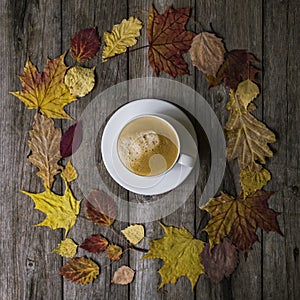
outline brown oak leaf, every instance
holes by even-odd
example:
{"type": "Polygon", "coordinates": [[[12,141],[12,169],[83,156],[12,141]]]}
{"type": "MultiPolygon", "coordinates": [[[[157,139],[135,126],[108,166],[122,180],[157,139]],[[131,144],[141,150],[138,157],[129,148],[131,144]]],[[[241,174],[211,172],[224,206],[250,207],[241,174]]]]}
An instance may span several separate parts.
{"type": "Polygon", "coordinates": [[[116,217],[117,213],[117,207],[113,199],[103,192],[98,190],[91,190],[87,196],[86,209],[86,214],[88,219],[93,222],[101,226],[110,226],[114,221],[116,217]]]}
{"type": "Polygon", "coordinates": [[[207,75],[216,76],[217,72],[224,61],[224,54],[226,51],[222,39],[217,37],[214,33],[207,32],[203,32],[194,37],[191,47],[189,51],[193,65],[197,67],[201,71],[207,75]]]}
{"type": "Polygon", "coordinates": [[[94,261],[89,258],[83,257],[76,257],[67,262],[66,264],[61,267],[59,274],[61,275],[68,280],[74,282],[78,284],[86,284],[90,283],[98,276],[100,271],[98,266],[94,261]]]}
{"type": "Polygon", "coordinates": [[[153,5],[152,5],[148,20],[147,33],[149,43],[148,60],[155,73],[158,77],[160,71],[164,71],[174,77],[185,74],[189,74],[188,66],[182,56],[185,53],[190,49],[195,33],[186,30],[185,26],[189,18],[190,10],[189,8],[185,8],[175,9],[170,6],[162,15],[159,14],[153,5]]]}
{"type": "Polygon", "coordinates": [[[106,251],[105,250],[108,246],[108,241],[100,234],[95,234],[87,238],[86,238],[82,244],[81,243],[80,248],[84,249],[92,253],[98,254],[98,253],[102,252],[106,251]]]}
{"type": "Polygon", "coordinates": [[[99,50],[100,46],[100,40],[99,36],[95,27],[91,27],[93,28],[89,28],[78,31],[72,38],[71,41],[71,49],[70,47],[72,57],[77,61],[79,62],[83,62],[88,60],[94,58],[99,50]]]}
{"type": "Polygon", "coordinates": [[[223,276],[229,277],[233,272],[236,268],[238,264],[238,252],[236,247],[227,239],[223,239],[221,243],[217,245],[211,250],[209,244],[206,244],[202,251],[200,255],[201,259],[201,263],[203,264],[205,272],[206,272],[213,283],[218,283],[225,277],[223,276]]]}
{"type": "Polygon", "coordinates": [[[258,240],[256,233],[257,226],[258,227],[266,231],[273,231],[282,234],[277,221],[277,217],[278,213],[268,207],[267,201],[273,193],[259,190],[245,198],[241,195],[235,199],[234,197],[221,193],[220,197],[213,198],[205,205],[200,208],[206,210],[210,215],[211,219],[204,229],[209,235],[209,243],[211,248],[218,244],[227,236],[229,236],[233,244],[237,246],[242,251],[246,252],[251,249],[254,242],[258,240]]]}
{"type": "Polygon", "coordinates": [[[229,52],[225,53],[225,58],[224,62],[221,66],[217,73],[216,78],[212,76],[208,76],[207,78],[210,87],[220,84],[222,80],[224,80],[224,84],[235,91],[239,83],[244,80],[249,79],[255,81],[256,74],[261,71],[254,65],[259,62],[253,54],[248,52],[247,50],[236,49],[229,52]]]}
{"type": "Polygon", "coordinates": [[[113,261],[119,261],[123,253],[123,251],[121,247],[117,245],[112,244],[108,246],[105,251],[106,251],[106,257],[113,261]]]}

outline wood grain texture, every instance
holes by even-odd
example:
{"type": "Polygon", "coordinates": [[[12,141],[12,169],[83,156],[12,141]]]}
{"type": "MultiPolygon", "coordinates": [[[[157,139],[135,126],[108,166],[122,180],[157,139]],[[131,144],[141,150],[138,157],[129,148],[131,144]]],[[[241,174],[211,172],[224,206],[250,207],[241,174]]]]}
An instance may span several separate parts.
{"type": "MultiPolygon", "coordinates": [[[[20,83],[16,75],[22,73],[27,56],[42,70],[48,56],[53,58],[68,50],[71,36],[80,29],[96,26],[102,38],[104,31],[110,31],[113,25],[132,15],[142,20],[144,27],[135,47],[147,45],[146,29],[151,0],[51,1],[42,0],[26,1],[12,1],[4,0],[0,2],[1,65],[1,79],[0,86],[1,102],[0,117],[2,137],[0,148],[1,167],[0,246],[1,256],[0,299],[118,299],[221,299],[255,299],[300,299],[300,263],[299,253],[300,243],[300,212],[298,200],[300,195],[299,134],[298,125],[300,120],[299,97],[300,42],[299,37],[300,8],[297,0],[249,0],[239,1],[157,0],[153,3],[161,14],[171,3],[175,8],[191,7],[191,19],[187,27],[193,31],[212,30],[225,40],[227,50],[238,49],[247,49],[252,52],[261,60],[264,72],[259,79],[262,94],[254,101],[257,106],[256,116],[264,121],[276,134],[278,141],[272,145],[274,157],[268,160],[266,167],[272,172],[272,179],[266,189],[278,191],[269,201],[272,208],[283,213],[278,218],[284,237],[271,233],[258,232],[260,241],[249,254],[247,261],[241,256],[239,266],[234,274],[217,285],[212,284],[206,275],[201,277],[192,293],[187,277],[179,279],[176,285],[169,284],[159,290],[160,277],[157,271],[163,264],[159,259],[141,260],[144,251],[126,251],[120,261],[112,264],[103,254],[90,256],[100,265],[100,275],[91,285],[76,285],[62,279],[57,273],[65,261],[51,252],[64,236],[60,230],[32,226],[44,218],[43,214],[33,209],[33,201],[17,191],[22,189],[37,193],[43,190],[42,181],[35,175],[36,169],[26,160],[29,153],[27,145],[28,133],[32,124],[34,112],[27,110],[20,101],[7,92],[20,89],[20,83]],[[128,286],[114,285],[110,283],[114,270],[125,264],[136,270],[135,280],[128,286]]],[[[148,95],[136,91],[146,89],[132,81],[124,94],[113,93],[92,112],[90,118],[107,120],[98,128],[85,128],[98,134],[95,163],[105,184],[117,196],[132,202],[142,202],[153,201],[161,196],[147,197],[128,192],[111,179],[103,163],[99,145],[105,123],[115,109],[138,95],[153,97],[177,97],[182,99],[182,105],[194,103],[194,113],[200,113],[201,106],[193,99],[188,99],[184,91],[176,94],[171,90],[161,91],[161,86],[150,77],[146,83],[148,95]]],[[[100,56],[85,65],[96,66],[96,86],[92,93],[68,106],[67,110],[74,119],[78,119],[100,94],[111,86],[129,79],[155,76],[148,62],[147,47],[114,58],[102,64],[100,56]]],[[[205,141],[205,136],[195,121],[201,143],[200,160],[200,176],[195,189],[183,206],[160,221],[167,225],[184,226],[197,237],[206,240],[206,235],[202,230],[209,217],[198,208],[199,200],[210,170],[210,149],[205,141]]],[[[185,55],[191,74],[174,79],[194,89],[206,98],[223,126],[228,118],[225,108],[229,92],[222,86],[208,90],[204,75],[192,67],[189,56],[185,55]]],[[[79,244],[87,237],[95,233],[101,233],[112,242],[126,247],[126,242],[107,228],[101,228],[88,222],[83,208],[76,225],[70,232],[70,236],[79,244]]],[[[239,171],[235,163],[229,163],[221,189],[232,194],[239,193],[239,171]]],[[[162,237],[163,233],[158,221],[145,224],[146,237],[138,247],[149,249],[149,240],[162,237]]],[[[76,182],[71,185],[77,199],[85,199],[81,187],[76,182]]],[[[64,120],[55,123],[64,130],[75,122],[64,120]]],[[[184,196],[186,186],[174,193],[174,202],[184,196]]],[[[116,221],[113,227],[118,231],[126,227],[129,223],[116,221]]],[[[56,181],[55,190],[62,193],[64,187],[56,181]]],[[[67,55],[67,65],[73,65],[71,57],[67,55]]],[[[81,248],[78,255],[90,255],[81,248]]],[[[160,77],[171,78],[163,72],[160,77]]],[[[145,210],[144,217],[151,213],[145,210]]],[[[88,170],[82,176],[89,176],[88,170]]]]}

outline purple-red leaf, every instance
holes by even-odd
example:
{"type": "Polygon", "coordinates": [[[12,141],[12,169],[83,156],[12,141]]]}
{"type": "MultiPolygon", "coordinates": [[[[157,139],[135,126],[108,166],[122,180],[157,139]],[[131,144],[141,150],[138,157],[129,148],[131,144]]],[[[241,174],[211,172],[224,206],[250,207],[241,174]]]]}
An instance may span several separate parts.
{"type": "Polygon", "coordinates": [[[80,248],[82,248],[92,253],[98,254],[99,253],[105,251],[105,250],[108,246],[108,241],[100,234],[95,234],[87,238],[86,238],[82,244],[81,243],[80,248]]]}
{"type": "Polygon", "coordinates": [[[62,158],[64,158],[70,156],[77,151],[82,141],[83,133],[82,128],[82,124],[81,122],[77,122],[77,123],[69,127],[67,131],[63,134],[60,144],[60,153],[62,158]]]}
{"type": "Polygon", "coordinates": [[[75,34],[71,40],[71,54],[74,59],[79,62],[83,62],[88,60],[94,58],[99,50],[100,46],[100,40],[99,36],[95,27],[84,29],[76,33],[75,34]]]}

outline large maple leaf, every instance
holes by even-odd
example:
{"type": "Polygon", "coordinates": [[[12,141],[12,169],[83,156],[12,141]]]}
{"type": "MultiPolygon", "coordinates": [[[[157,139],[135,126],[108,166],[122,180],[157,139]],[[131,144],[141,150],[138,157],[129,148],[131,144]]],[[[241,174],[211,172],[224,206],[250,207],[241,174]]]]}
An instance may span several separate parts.
{"type": "Polygon", "coordinates": [[[22,191],[21,192],[27,195],[32,198],[35,203],[35,208],[46,214],[48,216],[41,222],[35,226],[47,226],[52,229],[63,228],[65,229],[65,237],[69,230],[74,226],[76,222],[77,216],[79,214],[81,201],[77,201],[74,197],[69,187],[67,182],[65,181],[66,188],[63,196],[58,195],[54,193],[48,188],[43,192],[38,194],[22,191]]]}
{"type": "Polygon", "coordinates": [[[40,73],[30,60],[28,59],[24,68],[24,74],[19,77],[22,85],[22,91],[12,92],[11,93],[22,101],[26,105],[28,109],[39,109],[42,114],[49,118],[65,118],[70,119],[70,117],[64,110],[64,106],[76,100],[76,97],[72,96],[69,91],[63,80],[67,68],[64,62],[65,53],[55,59],[48,59],[44,71],[40,73]]]}
{"type": "Polygon", "coordinates": [[[157,11],[153,5],[152,5],[148,20],[147,33],[149,44],[148,58],[151,66],[157,76],[161,70],[175,77],[179,75],[189,74],[188,67],[182,56],[185,53],[190,49],[195,33],[186,30],[185,26],[189,18],[190,10],[189,8],[184,8],[176,9],[169,7],[161,16],[157,11]]]}
{"type": "Polygon", "coordinates": [[[193,289],[200,275],[205,272],[200,260],[200,254],[204,246],[204,242],[195,238],[184,228],[177,228],[170,226],[165,226],[161,224],[165,233],[165,237],[157,240],[150,241],[150,249],[146,255],[141,259],[158,258],[164,260],[164,265],[158,272],[160,273],[162,280],[160,286],[160,288],[169,283],[175,284],[180,277],[187,276],[191,283],[192,289],[193,289]]]}
{"type": "Polygon", "coordinates": [[[52,184],[54,180],[54,176],[59,173],[62,167],[57,164],[61,157],[60,152],[61,129],[54,127],[54,121],[51,119],[49,119],[37,112],[35,115],[34,120],[33,128],[29,133],[31,139],[27,142],[32,152],[28,159],[32,164],[39,168],[39,172],[37,172],[37,175],[44,180],[44,184],[46,188],[51,188],[52,184]]]}
{"type": "Polygon", "coordinates": [[[257,226],[258,227],[266,231],[273,231],[282,234],[277,221],[277,217],[278,213],[268,207],[267,201],[273,193],[259,190],[245,198],[241,195],[236,199],[233,197],[222,193],[219,197],[213,198],[205,205],[200,208],[205,210],[210,214],[211,218],[204,230],[209,234],[209,241],[211,249],[216,245],[220,243],[225,236],[230,236],[232,243],[237,246],[241,250],[245,252],[251,249],[254,242],[258,240],[256,233],[257,226]]]}
{"type": "Polygon", "coordinates": [[[227,108],[230,112],[230,117],[225,127],[228,140],[227,147],[227,154],[228,160],[233,160],[237,158],[240,168],[243,169],[249,167],[254,170],[257,164],[256,162],[265,163],[265,157],[271,157],[273,154],[268,144],[276,141],[274,133],[252,115],[249,110],[240,99],[240,94],[236,94],[233,90],[230,90],[230,100],[227,105],[227,108]]]}

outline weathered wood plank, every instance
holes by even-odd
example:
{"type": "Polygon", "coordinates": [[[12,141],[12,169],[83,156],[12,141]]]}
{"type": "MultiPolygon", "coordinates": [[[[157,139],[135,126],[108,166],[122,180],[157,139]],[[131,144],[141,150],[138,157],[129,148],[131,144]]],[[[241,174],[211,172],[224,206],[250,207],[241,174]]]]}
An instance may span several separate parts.
{"type": "Polygon", "coordinates": [[[277,141],[272,147],[275,153],[274,157],[268,162],[268,167],[274,177],[267,188],[278,192],[270,199],[270,207],[282,213],[278,218],[284,237],[273,233],[263,234],[263,293],[264,299],[298,299],[300,295],[299,286],[299,271],[300,267],[299,258],[299,247],[300,243],[299,230],[300,225],[299,220],[300,210],[297,204],[299,196],[299,157],[298,153],[300,139],[296,123],[299,123],[300,113],[296,100],[299,95],[299,35],[296,28],[299,27],[299,7],[297,1],[264,1],[264,58],[265,74],[263,83],[264,91],[264,121],[276,132],[277,141]]]}
{"type": "MultiPolygon", "coordinates": [[[[127,1],[71,1],[63,2],[63,30],[62,34],[63,48],[66,49],[69,47],[69,40],[74,33],[85,28],[96,26],[101,38],[101,43],[103,46],[103,35],[104,31],[111,31],[113,25],[120,22],[127,15],[127,1]]],[[[127,299],[128,293],[128,286],[115,285],[111,285],[112,273],[120,266],[128,263],[128,252],[127,250],[119,262],[112,263],[106,258],[104,253],[97,255],[91,255],[87,252],[80,249],[78,256],[86,255],[92,257],[100,266],[100,275],[93,283],[86,286],[76,285],[64,280],[64,299],[127,299]]],[[[101,51],[96,58],[87,65],[92,66],[97,65],[95,72],[96,74],[96,86],[92,93],[72,104],[69,110],[74,119],[80,119],[82,114],[92,104],[100,93],[113,85],[126,80],[127,76],[127,59],[126,55],[116,57],[104,63],[101,63],[101,51]]],[[[82,243],[84,239],[95,233],[102,233],[110,241],[121,245],[125,242],[114,236],[110,230],[95,225],[81,217],[73,230],[72,229],[71,235],[78,243],[82,243]]],[[[126,198],[127,192],[116,184],[108,174],[103,164],[100,153],[100,147],[101,136],[105,123],[104,121],[101,128],[91,128],[83,127],[84,134],[88,134],[95,131],[97,136],[99,130],[99,139],[97,143],[97,151],[99,151],[95,164],[99,164],[99,173],[103,180],[107,185],[115,194],[126,198]]],[[[95,121],[101,118],[105,121],[106,117],[111,114],[114,107],[120,106],[126,101],[126,97],[113,97],[113,94],[110,99],[105,99],[91,111],[90,119],[95,121]]],[[[72,186],[76,195],[83,197],[80,187],[76,183],[72,186]]],[[[117,231],[127,226],[117,221],[114,226],[117,231]]],[[[85,202],[82,203],[81,216],[85,217],[84,208],[85,202]]],[[[63,128],[66,129],[72,124],[64,121],[63,128]]],[[[81,174],[81,176],[89,176],[89,170],[85,170],[86,174],[81,174]]],[[[92,188],[100,188],[97,186],[92,186],[92,188]]],[[[73,62],[70,58],[69,63],[73,62]]]]}
{"type": "MultiPolygon", "coordinates": [[[[261,1],[226,1],[226,3],[221,1],[196,1],[196,9],[197,23],[197,32],[204,30],[213,31],[219,36],[223,38],[228,52],[233,49],[247,49],[252,52],[260,59],[262,55],[262,41],[261,37],[262,31],[262,16],[261,1]]],[[[260,262],[261,264],[260,244],[256,244],[254,248],[250,253],[246,263],[241,255],[239,267],[231,277],[223,280],[220,284],[215,285],[210,282],[209,278],[201,277],[197,287],[197,297],[207,299],[249,299],[250,294],[252,299],[261,299],[261,295],[260,291],[261,283],[260,262]]],[[[228,115],[225,107],[228,100],[228,90],[223,87],[219,87],[208,90],[205,75],[197,70],[196,77],[197,91],[202,94],[214,110],[223,127],[227,121],[228,115]]],[[[239,170],[235,162],[228,165],[224,177],[223,184],[219,189],[235,195],[240,191],[239,182],[239,170]]],[[[256,114],[259,118],[261,115],[261,97],[256,100],[257,109],[256,114]]],[[[197,220],[197,224],[204,224],[207,217],[202,212],[197,220]]],[[[201,192],[200,185],[197,191],[197,198],[200,198],[201,192]]]]}
{"type": "Polygon", "coordinates": [[[44,67],[47,57],[57,57],[61,53],[60,36],[60,1],[1,1],[0,7],[1,15],[1,90],[1,122],[2,140],[0,148],[1,164],[1,193],[2,197],[0,222],[1,234],[1,284],[0,295],[1,299],[61,299],[62,287],[61,278],[55,274],[61,263],[60,257],[50,254],[61,234],[61,231],[52,231],[48,228],[32,226],[44,220],[44,215],[34,210],[34,203],[26,196],[18,192],[21,189],[34,192],[43,191],[43,183],[35,174],[37,169],[28,162],[26,157],[30,153],[27,146],[28,134],[32,124],[34,112],[26,110],[23,104],[7,92],[20,90],[20,83],[16,75],[22,73],[26,58],[30,57],[34,64],[37,64],[40,70],[44,67]]]}

